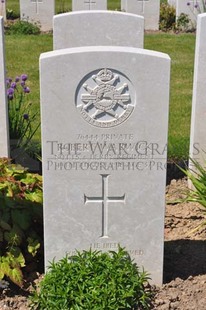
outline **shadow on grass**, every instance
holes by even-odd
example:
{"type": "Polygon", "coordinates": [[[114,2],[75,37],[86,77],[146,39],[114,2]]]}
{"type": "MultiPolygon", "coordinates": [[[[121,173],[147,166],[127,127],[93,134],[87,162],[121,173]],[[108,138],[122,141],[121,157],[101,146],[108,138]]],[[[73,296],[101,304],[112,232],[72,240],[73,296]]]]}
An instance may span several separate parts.
{"type": "Polygon", "coordinates": [[[191,276],[195,276],[199,275],[206,274],[206,240],[188,240],[184,240],[166,241],[164,245],[164,269],[163,282],[167,283],[173,280],[178,277],[184,280],[191,276]]]}

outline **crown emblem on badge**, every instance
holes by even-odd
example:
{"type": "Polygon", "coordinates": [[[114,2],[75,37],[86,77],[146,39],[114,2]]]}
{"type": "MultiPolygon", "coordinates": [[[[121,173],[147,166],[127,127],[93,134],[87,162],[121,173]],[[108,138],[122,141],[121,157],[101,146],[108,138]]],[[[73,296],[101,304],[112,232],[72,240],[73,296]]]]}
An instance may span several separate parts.
{"type": "Polygon", "coordinates": [[[112,71],[107,69],[103,69],[102,71],[101,69],[97,75],[98,78],[103,82],[110,81],[112,79],[113,75],[112,71]]]}

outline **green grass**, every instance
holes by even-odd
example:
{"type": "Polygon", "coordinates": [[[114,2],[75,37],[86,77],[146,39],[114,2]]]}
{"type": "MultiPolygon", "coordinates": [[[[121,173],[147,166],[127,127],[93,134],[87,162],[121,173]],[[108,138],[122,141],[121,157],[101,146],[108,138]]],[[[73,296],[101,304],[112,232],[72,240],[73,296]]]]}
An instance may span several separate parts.
{"type": "MultiPolygon", "coordinates": [[[[15,77],[24,73],[28,75],[28,79],[27,86],[29,86],[31,90],[29,96],[32,103],[32,107],[33,111],[39,110],[40,105],[39,82],[39,58],[40,54],[44,52],[51,51],[53,43],[52,40],[52,35],[40,35],[36,36],[32,35],[5,35],[6,55],[6,69],[7,77],[15,78],[15,77]]],[[[35,136],[35,140],[40,141],[40,131],[39,129],[35,136]]]]}
{"type": "MultiPolygon", "coordinates": [[[[166,53],[171,57],[171,78],[170,101],[169,130],[168,155],[170,160],[178,160],[182,158],[186,159],[188,157],[189,147],[190,121],[192,93],[195,38],[195,34],[179,34],[153,33],[145,35],[145,48],[166,53]]],[[[26,72],[29,76],[29,86],[31,89],[31,95],[32,105],[35,110],[39,108],[39,57],[41,53],[52,50],[52,35],[43,34],[38,36],[6,35],[6,50],[7,76],[13,77],[26,72]]],[[[67,6],[71,4],[71,0],[58,0],[56,3],[57,8],[67,6]]],[[[109,8],[117,8],[121,1],[109,1],[109,8]]],[[[14,7],[18,1],[12,0],[7,0],[7,7],[14,7]]],[[[40,130],[36,135],[36,139],[40,140],[40,130]]]]}
{"type": "Polygon", "coordinates": [[[190,122],[191,111],[192,95],[193,72],[194,62],[195,38],[195,34],[168,34],[160,33],[158,34],[147,34],[145,37],[145,48],[167,53],[171,58],[171,74],[170,97],[169,131],[169,137],[168,150],[169,158],[173,159],[188,158],[189,146],[190,122]]]}

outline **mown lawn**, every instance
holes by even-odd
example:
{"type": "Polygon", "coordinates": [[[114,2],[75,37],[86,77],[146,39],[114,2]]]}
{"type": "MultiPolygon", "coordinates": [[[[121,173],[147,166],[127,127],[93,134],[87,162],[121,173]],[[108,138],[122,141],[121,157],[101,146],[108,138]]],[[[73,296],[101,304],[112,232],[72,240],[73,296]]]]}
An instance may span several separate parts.
{"type": "Polygon", "coordinates": [[[158,33],[156,34],[147,34],[145,37],[145,48],[167,53],[171,58],[171,75],[170,98],[169,130],[169,142],[168,149],[169,158],[175,159],[176,158],[187,158],[189,149],[190,120],[192,99],[193,75],[194,62],[195,40],[195,34],[170,34],[158,33]]]}

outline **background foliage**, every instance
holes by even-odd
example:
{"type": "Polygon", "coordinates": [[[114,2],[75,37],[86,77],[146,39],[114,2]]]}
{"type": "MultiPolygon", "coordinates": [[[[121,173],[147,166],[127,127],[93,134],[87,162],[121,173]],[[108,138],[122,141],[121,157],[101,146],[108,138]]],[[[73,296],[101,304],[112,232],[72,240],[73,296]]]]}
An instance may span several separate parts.
{"type": "Polygon", "coordinates": [[[12,164],[6,159],[0,159],[0,281],[6,277],[21,287],[23,284],[23,271],[26,267],[28,272],[30,263],[37,270],[37,262],[43,258],[42,249],[43,226],[42,193],[42,179],[41,175],[28,173],[24,168],[12,164]]]}

